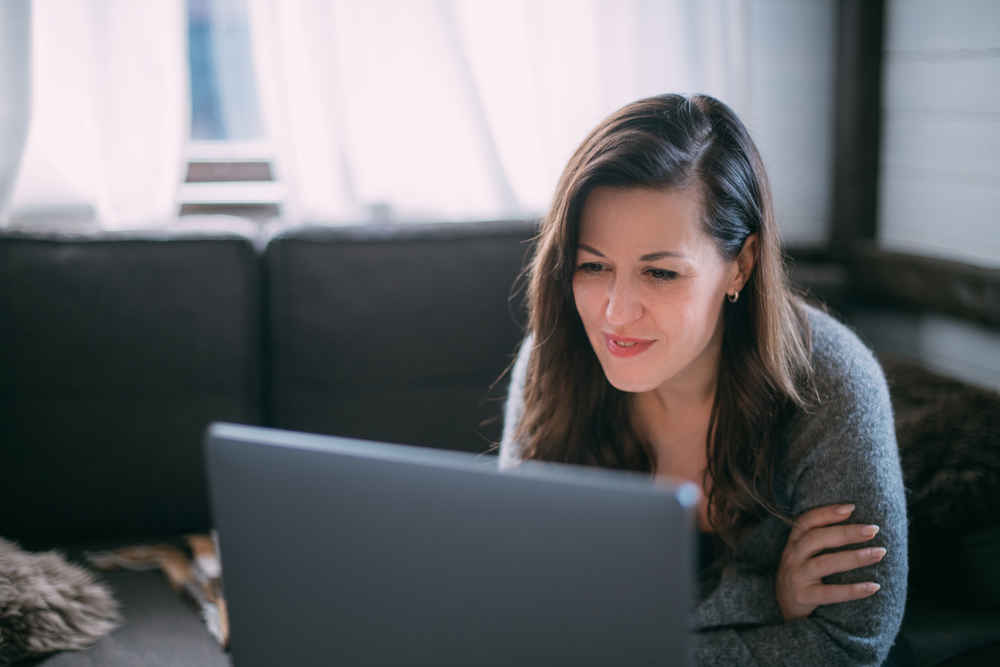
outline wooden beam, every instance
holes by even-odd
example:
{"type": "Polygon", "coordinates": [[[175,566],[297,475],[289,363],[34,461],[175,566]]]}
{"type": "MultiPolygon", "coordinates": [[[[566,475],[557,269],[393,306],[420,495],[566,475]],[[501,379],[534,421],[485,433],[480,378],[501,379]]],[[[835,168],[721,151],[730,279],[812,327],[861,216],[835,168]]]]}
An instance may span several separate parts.
{"type": "Polygon", "coordinates": [[[859,304],[922,313],[938,313],[982,324],[1000,331],[1000,269],[985,268],[956,261],[880,249],[874,242],[856,242],[849,255],[844,253],[843,248],[789,247],[785,251],[792,284],[827,303],[837,311],[844,312],[859,304]]]}
{"type": "Polygon", "coordinates": [[[881,130],[882,61],[885,8],[885,0],[840,0],[838,7],[836,42],[834,162],[831,241],[850,247],[857,241],[876,240],[881,130]]]}

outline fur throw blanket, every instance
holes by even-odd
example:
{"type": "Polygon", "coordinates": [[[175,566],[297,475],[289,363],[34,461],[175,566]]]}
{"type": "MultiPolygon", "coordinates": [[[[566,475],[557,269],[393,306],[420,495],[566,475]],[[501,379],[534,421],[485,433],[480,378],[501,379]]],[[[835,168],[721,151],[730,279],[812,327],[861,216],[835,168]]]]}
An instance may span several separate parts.
{"type": "Polygon", "coordinates": [[[884,367],[891,394],[909,514],[910,596],[933,600],[937,603],[952,602],[965,609],[972,604],[985,608],[1000,608],[1000,521],[995,510],[1000,501],[1000,393],[937,374],[910,362],[885,360],[884,367]]]}
{"type": "Polygon", "coordinates": [[[117,603],[108,590],[86,570],[68,562],[60,553],[53,551],[35,554],[23,551],[14,543],[0,538],[0,667],[25,658],[61,650],[85,648],[116,628],[121,622],[117,603]]]}

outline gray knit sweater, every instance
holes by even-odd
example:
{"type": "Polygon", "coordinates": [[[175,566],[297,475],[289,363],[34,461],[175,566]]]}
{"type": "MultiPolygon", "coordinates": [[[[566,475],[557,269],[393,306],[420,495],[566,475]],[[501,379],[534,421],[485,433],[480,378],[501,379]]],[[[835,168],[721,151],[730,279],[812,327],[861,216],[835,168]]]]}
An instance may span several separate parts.
{"type": "MultiPolygon", "coordinates": [[[[882,589],[866,599],[818,607],[809,617],[785,623],[775,596],[775,574],[790,530],[773,516],[762,521],[742,540],[733,560],[707,585],[703,584],[693,616],[697,665],[879,665],[884,660],[898,632],[904,610],[907,582],[907,523],[904,491],[889,395],[882,369],[868,348],[848,328],[824,312],[807,305],[813,336],[813,362],[823,404],[811,415],[800,414],[787,424],[782,436],[789,445],[777,479],[784,480],[776,492],[796,516],[818,506],[849,502],[857,505],[848,523],[872,523],[881,527],[875,539],[849,548],[884,546],[888,552],[882,562],[825,578],[826,583],[878,582],[882,589]]],[[[530,345],[523,343],[511,375],[499,461],[501,468],[516,464],[520,454],[512,433],[523,412],[523,390],[530,345]]]]}

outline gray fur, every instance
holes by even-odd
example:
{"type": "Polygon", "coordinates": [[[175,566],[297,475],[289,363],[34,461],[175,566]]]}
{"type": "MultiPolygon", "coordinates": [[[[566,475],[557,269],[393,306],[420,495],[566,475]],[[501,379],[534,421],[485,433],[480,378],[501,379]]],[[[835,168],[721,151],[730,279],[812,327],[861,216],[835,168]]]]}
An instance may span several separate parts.
{"type": "Polygon", "coordinates": [[[0,667],[27,657],[57,651],[85,648],[116,628],[121,622],[118,605],[109,590],[84,569],[69,562],[59,552],[29,553],[19,548],[17,544],[0,538],[0,667]]]}

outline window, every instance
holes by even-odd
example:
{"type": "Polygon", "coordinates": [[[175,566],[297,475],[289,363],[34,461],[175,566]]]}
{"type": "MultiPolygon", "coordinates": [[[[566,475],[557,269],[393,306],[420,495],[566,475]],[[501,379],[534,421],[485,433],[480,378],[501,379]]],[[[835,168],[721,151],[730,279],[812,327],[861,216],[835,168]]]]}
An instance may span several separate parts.
{"type": "Polygon", "coordinates": [[[187,0],[187,26],[191,105],[191,132],[185,156],[187,167],[184,183],[180,189],[180,215],[227,213],[260,219],[277,218],[280,214],[285,195],[285,187],[275,179],[274,154],[262,117],[255,73],[247,0],[187,0]]]}

